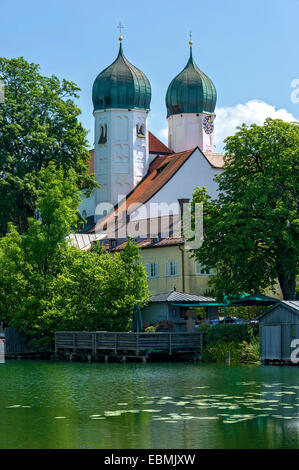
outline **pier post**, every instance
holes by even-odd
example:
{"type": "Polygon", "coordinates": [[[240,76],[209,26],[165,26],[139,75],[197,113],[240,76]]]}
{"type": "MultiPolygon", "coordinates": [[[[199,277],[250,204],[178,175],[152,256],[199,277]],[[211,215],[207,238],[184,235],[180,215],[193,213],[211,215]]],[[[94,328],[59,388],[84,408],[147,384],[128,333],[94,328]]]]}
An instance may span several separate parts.
{"type": "Polygon", "coordinates": [[[226,365],[229,366],[230,366],[230,351],[227,351],[226,354],[226,365]]]}

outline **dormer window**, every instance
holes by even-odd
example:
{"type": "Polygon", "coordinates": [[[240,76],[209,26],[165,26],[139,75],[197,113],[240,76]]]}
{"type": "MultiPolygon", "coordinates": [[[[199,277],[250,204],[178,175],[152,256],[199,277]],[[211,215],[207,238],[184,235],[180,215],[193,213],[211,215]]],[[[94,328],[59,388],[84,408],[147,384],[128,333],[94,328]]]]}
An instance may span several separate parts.
{"type": "Polygon", "coordinates": [[[165,163],[159,167],[157,169],[157,174],[161,173],[165,168],[168,164],[170,162],[167,162],[165,163]]]}

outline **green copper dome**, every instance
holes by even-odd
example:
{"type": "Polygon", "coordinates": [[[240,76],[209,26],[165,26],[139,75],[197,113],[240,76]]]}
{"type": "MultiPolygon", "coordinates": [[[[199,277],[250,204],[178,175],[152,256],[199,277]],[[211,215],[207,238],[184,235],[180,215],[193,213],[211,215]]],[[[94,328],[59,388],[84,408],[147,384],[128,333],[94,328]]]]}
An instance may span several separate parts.
{"type": "Polygon", "coordinates": [[[217,95],[215,87],[210,78],[208,77],[198,68],[193,59],[192,52],[192,47],[190,47],[190,57],[186,66],[171,82],[168,88],[166,95],[167,117],[177,114],[190,113],[203,113],[214,114],[217,95]]]}
{"type": "Polygon", "coordinates": [[[93,85],[92,95],[94,110],[117,108],[133,108],[149,110],[151,98],[151,88],[150,83],[145,74],[129,62],[124,56],[121,42],[119,52],[115,61],[98,75],[93,85]]]}

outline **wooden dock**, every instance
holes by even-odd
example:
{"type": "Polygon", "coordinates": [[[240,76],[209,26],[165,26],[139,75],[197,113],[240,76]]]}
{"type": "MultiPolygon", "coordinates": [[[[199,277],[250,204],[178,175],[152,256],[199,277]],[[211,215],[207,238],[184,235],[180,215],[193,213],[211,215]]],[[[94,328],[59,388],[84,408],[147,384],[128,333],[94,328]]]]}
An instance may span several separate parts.
{"type": "Polygon", "coordinates": [[[86,356],[89,361],[100,356],[104,357],[106,362],[113,357],[119,358],[125,362],[127,358],[138,358],[146,362],[149,356],[157,354],[164,356],[191,355],[195,358],[201,357],[203,346],[203,333],[143,333],[121,332],[86,332],[66,331],[66,332],[55,332],[55,354],[57,355],[59,351],[63,351],[68,355],[70,360],[76,355],[81,356],[86,356]]]}
{"type": "Polygon", "coordinates": [[[31,346],[28,339],[22,334],[12,327],[6,327],[2,333],[5,339],[5,358],[18,358],[35,357],[43,353],[43,351],[38,349],[31,346]]]}

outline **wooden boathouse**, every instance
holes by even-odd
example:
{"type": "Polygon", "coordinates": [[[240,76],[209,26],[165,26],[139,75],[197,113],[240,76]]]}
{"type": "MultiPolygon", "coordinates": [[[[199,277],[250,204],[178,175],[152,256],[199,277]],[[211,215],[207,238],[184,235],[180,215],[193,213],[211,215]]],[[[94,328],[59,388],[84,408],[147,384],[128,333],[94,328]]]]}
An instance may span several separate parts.
{"type": "Polygon", "coordinates": [[[97,359],[104,359],[106,363],[111,358],[122,360],[124,363],[128,358],[141,359],[144,363],[151,355],[157,355],[166,357],[177,356],[190,356],[194,359],[200,359],[203,347],[203,333],[198,332],[194,333],[183,332],[179,333],[155,333],[113,332],[104,332],[100,331],[92,332],[77,332],[68,331],[64,332],[56,332],[55,337],[55,355],[62,351],[72,360],[74,356],[86,357],[90,362],[92,358],[97,359]]]}
{"type": "Polygon", "coordinates": [[[299,301],[280,301],[257,317],[259,321],[260,341],[260,359],[262,363],[278,363],[295,364],[294,360],[292,360],[292,354],[297,345],[299,347],[299,301]]]}

